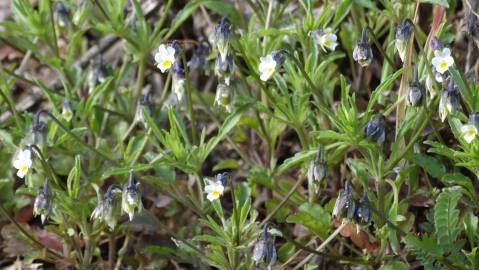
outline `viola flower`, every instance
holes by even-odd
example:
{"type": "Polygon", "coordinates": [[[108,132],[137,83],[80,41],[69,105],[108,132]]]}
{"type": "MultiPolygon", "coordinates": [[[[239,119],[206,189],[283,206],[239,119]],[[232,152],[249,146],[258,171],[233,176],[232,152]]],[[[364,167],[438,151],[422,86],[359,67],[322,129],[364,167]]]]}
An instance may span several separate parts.
{"type": "Polygon", "coordinates": [[[364,128],[364,133],[365,137],[370,139],[374,141],[378,144],[381,145],[385,140],[385,118],[383,115],[379,115],[374,118],[368,122],[364,128]]]}
{"type": "Polygon", "coordinates": [[[413,23],[410,19],[406,19],[397,26],[395,34],[395,45],[399,55],[403,63],[405,57],[407,45],[408,42],[414,27],[413,23]]]}
{"type": "Polygon", "coordinates": [[[372,215],[371,210],[371,206],[366,192],[364,192],[359,202],[359,204],[356,210],[355,215],[355,219],[357,223],[362,224],[368,224],[371,220],[372,215]]]}
{"type": "Polygon", "coordinates": [[[205,187],[205,193],[207,193],[207,199],[212,202],[213,201],[217,199],[222,195],[224,191],[224,187],[221,181],[216,181],[206,180],[208,184],[205,187]]]}
{"type": "Polygon", "coordinates": [[[143,95],[141,99],[138,102],[138,103],[135,114],[135,118],[134,118],[136,122],[141,123],[146,127],[147,125],[147,121],[145,118],[143,111],[145,111],[146,114],[151,115],[151,106],[150,93],[146,93],[148,94],[143,95]]]}
{"type": "Polygon", "coordinates": [[[319,189],[319,183],[325,178],[327,171],[327,165],[322,155],[322,148],[321,145],[317,152],[316,157],[312,160],[311,161],[309,166],[307,175],[308,179],[308,184],[313,186],[314,188],[315,193],[318,193],[319,189]]]}
{"type": "Polygon", "coordinates": [[[215,100],[214,104],[217,105],[221,106],[225,108],[227,112],[231,112],[233,107],[232,103],[232,94],[230,89],[226,84],[220,83],[219,83],[217,87],[216,92],[215,100]]]}
{"type": "Polygon", "coordinates": [[[434,66],[435,70],[441,74],[443,74],[454,64],[454,60],[452,56],[451,55],[451,51],[448,47],[440,49],[434,51],[434,55],[435,55],[432,60],[432,65],[434,66]]]}
{"type": "Polygon", "coordinates": [[[474,140],[478,133],[478,131],[475,125],[471,124],[466,124],[461,127],[461,133],[464,140],[469,144],[474,140]]]}
{"type": "Polygon", "coordinates": [[[233,72],[234,66],[233,58],[231,55],[227,55],[225,59],[224,60],[221,58],[217,58],[215,64],[215,75],[223,79],[226,85],[230,85],[230,79],[233,72]]]}
{"type": "Polygon", "coordinates": [[[351,189],[350,182],[348,181],[347,180],[344,191],[339,193],[334,206],[332,214],[333,218],[340,217],[342,217],[353,218],[356,211],[356,203],[355,203],[351,189]]]}
{"type": "Polygon", "coordinates": [[[70,122],[73,117],[73,112],[71,104],[71,102],[67,100],[65,100],[62,104],[62,117],[68,122],[70,122]]]}
{"type": "Polygon", "coordinates": [[[231,25],[227,17],[223,17],[220,22],[215,28],[215,30],[212,39],[211,37],[211,42],[215,44],[217,48],[220,55],[220,57],[222,61],[226,61],[226,58],[229,53],[229,49],[231,36],[231,25]]]}
{"type": "Polygon", "coordinates": [[[448,86],[446,90],[444,90],[440,100],[439,107],[439,112],[441,119],[443,123],[449,114],[453,114],[455,113],[459,103],[459,94],[457,89],[454,84],[453,80],[451,79],[448,86]]]}
{"type": "Polygon", "coordinates": [[[140,212],[142,211],[143,207],[141,199],[141,195],[138,188],[140,183],[135,183],[134,177],[132,172],[130,170],[128,183],[123,187],[122,197],[122,201],[121,205],[124,212],[128,214],[130,221],[133,219],[135,211],[140,212]]]}
{"type": "Polygon", "coordinates": [[[60,2],[58,2],[54,10],[54,19],[58,26],[62,28],[66,27],[68,24],[69,16],[69,12],[67,8],[60,2]]]}
{"type": "Polygon", "coordinates": [[[330,28],[326,28],[324,31],[321,29],[316,30],[318,31],[311,31],[310,33],[313,37],[315,41],[318,45],[320,45],[324,52],[326,52],[328,48],[329,50],[334,51],[338,44],[337,41],[337,37],[332,31],[330,28]]]}
{"type": "Polygon", "coordinates": [[[102,200],[98,204],[95,208],[91,215],[91,219],[96,219],[102,222],[105,222],[111,231],[115,228],[118,221],[118,204],[115,198],[116,194],[121,191],[121,187],[114,184],[109,187],[102,200]]]}
{"type": "Polygon", "coordinates": [[[275,245],[275,237],[269,230],[271,226],[270,224],[266,224],[263,229],[263,231],[256,242],[253,252],[252,257],[253,261],[257,264],[267,265],[268,269],[272,269],[277,259],[277,255],[275,245]]]}
{"type": "Polygon", "coordinates": [[[33,161],[33,153],[31,149],[27,149],[25,150],[20,150],[15,156],[13,163],[14,169],[15,167],[18,171],[17,172],[17,176],[21,178],[24,178],[27,173],[32,165],[33,161]]]}
{"type": "Polygon", "coordinates": [[[89,91],[90,93],[94,90],[96,85],[103,83],[108,75],[108,71],[105,65],[104,66],[103,56],[99,55],[93,63],[93,60],[90,66],[90,70],[88,76],[89,91]]]}
{"type": "Polygon", "coordinates": [[[36,216],[40,215],[42,224],[44,224],[45,221],[49,216],[51,212],[52,208],[52,199],[51,192],[49,186],[48,179],[44,181],[44,186],[39,188],[38,190],[37,197],[35,198],[33,211],[33,215],[36,216]]]}
{"type": "Polygon", "coordinates": [[[176,96],[179,102],[182,100],[185,92],[185,77],[183,69],[182,69],[178,63],[175,63],[173,67],[172,86],[172,91],[176,96]]]}
{"type": "Polygon", "coordinates": [[[414,80],[410,82],[407,91],[408,92],[407,97],[408,102],[411,106],[416,107],[421,105],[423,101],[425,94],[425,86],[419,80],[417,68],[415,68],[414,73],[414,80]]]}
{"type": "Polygon", "coordinates": [[[260,57],[260,63],[258,68],[260,73],[260,78],[262,81],[266,81],[274,75],[274,74],[284,62],[284,53],[281,51],[276,51],[271,53],[264,57],[260,57]]]}
{"type": "Polygon", "coordinates": [[[370,44],[367,39],[366,34],[367,29],[364,29],[362,32],[361,40],[357,41],[353,50],[353,59],[356,61],[363,67],[367,66],[372,62],[373,56],[372,50],[370,44]]]}
{"type": "Polygon", "coordinates": [[[171,45],[166,46],[165,44],[161,44],[158,49],[158,52],[155,54],[154,59],[158,68],[159,68],[162,73],[163,73],[168,70],[174,65],[176,57],[176,52],[175,48],[171,45]]]}

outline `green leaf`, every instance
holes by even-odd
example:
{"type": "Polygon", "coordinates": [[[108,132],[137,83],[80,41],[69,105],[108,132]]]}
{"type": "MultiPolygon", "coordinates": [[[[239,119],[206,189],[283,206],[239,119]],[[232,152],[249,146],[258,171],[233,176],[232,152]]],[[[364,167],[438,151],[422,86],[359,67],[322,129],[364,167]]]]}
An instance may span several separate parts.
{"type": "Polygon", "coordinates": [[[322,208],[320,204],[315,204],[303,203],[299,208],[299,212],[295,214],[288,217],[286,222],[300,224],[306,227],[316,234],[322,237],[327,237],[329,233],[331,225],[331,217],[329,213],[322,208]]]}
{"type": "Polygon", "coordinates": [[[446,169],[444,165],[438,160],[430,156],[424,154],[418,153],[416,154],[410,155],[409,154],[408,159],[421,167],[427,171],[432,177],[436,178],[440,178],[446,173],[446,169]]]}
{"type": "Polygon", "coordinates": [[[450,248],[454,243],[459,233],[458,225],[459,217],[459,210],[455,209],[462,195],[460,187],[452,187],[444,189],[438,197],[436,203],[434,210],[434,217],[435,227],[437,238],[438,244],[448,250],[450,250],[450,248]]]}
{"type": "Polygon", "coordinates": [[[79,189],[81,170],[81,158],[78,154],[75,158],[75,165],[71,170],[68,176],[67,181],[67,187],[69,195],[73,198],[77,198],[79,189]]]}
{"type": "Polygon", "coordinates": [[[275,174],[277,175],[281,175],[286,171],[294,167],[295,166],[304,162],[315,156],[317,152],[317,150],[307,150],[295,154],[294,156],[287,159],[279,166],[275,174]]]}
{"type": "Polygon", "coordinates": [[[337,28],[338,26],[341,22],[348,14],[351,8],[353,1],[351,0],[342,0],[340,4],[336,10],[335,15],[333,21],[333,28],[337,28]]]}
{"type": "Polygon", "coordinates": [[[473,106],[473,102],[474,102],[471,94],[466,84],[462,78],[458,70],[454,68],[450,68],[449,71],[462,96],[463,96],[464,100],[468,106],[468,110],[472,110],[473,106]]]}
{"type": "MultiPolygon", "coordinates": [[[[393,82],[402,74],[403,70],[403,68],[402,68],[393,73],[375,89],[371,95],[371,97],[368,103],[367,109],[366,110],[366,114],[370,114],[368,113],[371,112],[373,107],[376,103],[380,96],[383,92],[391,87],[393,82]]],[[[369,118],[369,115],[366,115],[366,118],[369,118]]]]}

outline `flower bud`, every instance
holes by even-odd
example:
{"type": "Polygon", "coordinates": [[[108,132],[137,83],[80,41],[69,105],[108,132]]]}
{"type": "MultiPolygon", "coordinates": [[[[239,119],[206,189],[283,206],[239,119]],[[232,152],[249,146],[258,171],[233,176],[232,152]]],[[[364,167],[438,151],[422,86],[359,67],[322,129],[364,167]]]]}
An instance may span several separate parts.
{"type": "Polygon", "coordinates": [[[369,121],[364,128],[364,134],[365,138],[371,139],[371,140],[376,142],[378,144],[383,144],[385,140],[385,117],[382,115],[378,115],[369,121]]]}
{"type": "Polygon", "coordinates": [[[118,211],[119,205],[115,197],[117,193],[121,192],[121,186],[114,184],[109,187],[102,200],[98,204],[92,212],[91,219],[96,219],[107,224],[111,231],[115,228],[118,221],[118,211]]]}
{"type": "Polygon", "coordinates": [[[62,28],[66,27],[68,24],[69,16],[69,12],[67,8],[60,2],[58,2],[54,10],[54,19],[58,26],[62,28]]]}
{"type": "Polygon", "coordinates": [[[356,210],[356,205],[351,189],[350,182],[348,181],[347,180],[344,191],[342,193],[340,192],[335,203],[332,214],[333,218],[340,217],[342,217],[353,218],[356,210]]]}
{"type": "Polygon", "coordinates": [[[479,112],[474,112],[476,113],[471,113],[469,116],[469,123],[476,126],[479,126],[479,112]]]}
{"type": "Polygon", "coordinates": [[[226,85],[230,85],[230,78],[233,72],[234,66],[233,58],[231,55],[227,55],[225,59],[224,60],[221,58],[217,58],[215,62],[215,75],[223,79],[226,85]]]}
{"type": "Polygon", "coordinates": [[[39,188],[38,190],[37,197],[35,198],[33,211],[33,215],[36,216],[40,215],[42,224],[44,224],[45,220],[48,219],[52,209],[52,197],[49,186],[48,179],[46,179],[44,183],[44,186],[39,188]]]}
{"type": "Polygon", "coordinates": [[[143,207],[141,199],[141,195],[138,188],[140,184],[135,182],[132,170],[131,172],[130,170],[128,183],[123,187],[122,198],[122,203],[121,203],[123,211],[128,214],[130,221],[133,219],[135,211],[140,212],[142,211],[143,207]]]}
{"type": "Polygon", "coordinates": [[[214,34],[212,40],[211,40],[216,46],[220,55],[220,57],[222,61],[226,61],[226,58],[228,54],[229,50],[231,35],[231,25],[227,17],[223,17],[220,22],[215,28],[214,34]]]}
{"type": "Polygon", "coordinates": [[[436,37],[434,36],[431,40],[430,45],[433,51],[440,50],[441,50],[445,47],[444,46],[443,42],[436,37]]]}
{"type": "Polygon", "coordinates": [[[424,100],[425,92],[425,86],[419,81],[417,68],[415,68],[414,73],[414,80],[410,82],[408,88],[407,93],[408,91],[407,97],[408,101],[411,106],[416,107],[422,105],[424,100]]]}
{"type": "Polygon", "coordinates": [[[363,67],[367,66],[372,62],[373,56],[372,50],[370,44],[367,40],[366,34],[367,30],[368,29],[363,29],[362,34],[361,40],[357,41],[353,50],[353,59],[356,61],[363,67]]]}
{"type": "Polygon", "coordinates": [[[322,146],[320,146],[317,152],[316,156],[310,163],[307,176],[308,178],[308,184],[314,187],[314,192],[318,194],[319,188],[319,183],[325,178],[327,170],[327,165],[323,157],[322,152],[322,146]]]}
{"type": "Polygon", "coordinates": [[[184,71],[178,62],[176,62],[173,67],[172,80],[172,92],[176,95],[177,99],[181,102],[183,99],[185,91],[185,76],[184,71]]]}
{"type": "Polygon", "coordinates": [[[224,172],[222,173],[218,173],[215,177],[217,182],[222,182],[220,183],[224,186],[227,186],[229,181],[229,174],[228,172],[224,172]]]}
{"type": "Polygon", "coordinates": [[[222,83],[219,83],[217,87],[215,99],[215,105],[221,106],[225,108],[227,112],[231,112],[233,107],[233,100],[231,91],[230,87],[222,83]]]}
{"type": "Polygon", "coordinates": [[[256,265],[260,265],[267,266],[269,270],[273,267],[277,259],[277,255],[275,245],[275,236],[268,231],[272,225],[266,224],[264,227],[263,231],[257,240],[254,248],[252,258],[254,262],[255,260],[256,265]]]}
{"type": "Polygon", "coordinates": [[[147,125],[147,121],[145,117],[144,113],[151,115],[151,95],[152,94],[148,93],[144,95],[143,95],[141,99],[138,102],[138,104],[136,108],[135,118],[133,119],[138,122],[143,124],[146,129],[147,125]]]}
{"type": "Polygon", "coordinates": [[[458,90],[455,85],[453,79],[451,78],[448,86],[446,90],[443,91],[440,101],[439,106],[439,112],[441,119],[443,123],[449,114],[455,114],[459,104],[459,94],[458,90]]]}
{"type": "Polygon", "coordinates": [[[414,26],[413,22],[409,19],[405,19],[397,26],[395,36],[395,42],[396,48],[402,61],[404,62],[405,54],[406,54],[407,44],[413,30],[414,26]]]}
{"type": "Polygon", "coordinates": [[[102,55],[99,55],[96,59],[95,61],[90,64],[90,71],[88,75],[89,92],[92,93],[95,88],[98,84],[103,83],[108,75],[108,72],[104,63],[102,55]]]}
{"type": "Polygon", "coordinates": [[[368,224],[371,220],[372,215],[371,212],[371,206],[366,192],[364,192],[360,200],[359,205],[356,210],[355,215],[355,221],[360,224],[368,224]]]}

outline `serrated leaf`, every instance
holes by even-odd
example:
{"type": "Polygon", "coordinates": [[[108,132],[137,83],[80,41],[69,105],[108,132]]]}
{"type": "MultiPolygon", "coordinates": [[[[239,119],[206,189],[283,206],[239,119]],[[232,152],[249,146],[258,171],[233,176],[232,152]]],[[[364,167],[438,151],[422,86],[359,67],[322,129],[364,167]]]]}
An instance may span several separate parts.
{"type": "Polygon", "coordinates": [[[459,215],[459,210],[455,209],[462,195],[461,191],[461,187],[453,187],[444,189],[438,197],[436,203],[434,210],[434,216],[435,230],[438,244],[448,250],[450,250],[451,246],[455,242],[458,235],[460,231],[458,227],[459,215]]]}

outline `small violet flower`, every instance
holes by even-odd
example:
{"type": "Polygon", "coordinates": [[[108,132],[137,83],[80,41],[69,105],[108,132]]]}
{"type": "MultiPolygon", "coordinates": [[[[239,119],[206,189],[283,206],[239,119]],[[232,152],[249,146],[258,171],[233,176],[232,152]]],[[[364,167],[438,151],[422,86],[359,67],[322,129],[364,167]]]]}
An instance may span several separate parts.
{"type": "Polygon", "coordinates": [[[350,219],[354,217],[356,210],[356,203],[353,196],[351,189],[350,182],[348,181],[347,180],[344,191],[339,193],[333,209],[332,214],[333,218],[340,217],[340,218],[345,217],[350,218],[350,219]]]}
{"type": "Polygon", "coordinates": [[[366,192],[364,192],[359,202],[359,204],[356,210],[355,215],[355,221],[360,224],[368,224],[371,220],[372,215],[371,210],[371,206],[366,192]]]}
{"type": "Polygon", "coordinates": [[[141,199],[141,195],[138,188],[140,183],[135,183],[134,177],[132,172],[130,170],[128,183],[123,187],[122,196],[122,201],[121,205],[124,212],[128,214],[130,221],[133,219],[135,211],[140,212],[142,211],[143,207],[141,199]]]}
{"type": "Polygon", "coordinates": [[[158,68],[159,68],[162,73],[163,73],[170,69],[174,65],[176,57],[176,51],[174,47],[175,46],[169,45],[161,44],[158,49],[158,52],[155,54],[154,59],[158,68]]]}
{"type": "Polygon", "coordinates": [[[232,94],[230,88],[226,85],[222,83],[219,83],[217,87],[216,92],[215,100],[214,104],[225,108],[227,112],[231,112],[233,107],[232,100],[232,94]]]}
{"type": "Polygon", "coordinates": [[[260,78],[262,81],[266,81],[274,75],[274,74],[279,68],[283,63],[285,59],[282,51],[275,51],[265,56],[260,58],[260,63],[258,68],[260,73],[260,78]]]}
{"type": "Polygon", "coordinates": [[[328,48],[328,50],[334,51],[338,44],[337,41],[337,37],[330,28],[326,28],[324,31],[321,29],[316,30],[318,31],[311,31],[310,33],[313,37],[316,43],[321,46],[322,50],[326,52],[328,48]]]}
{"type": "Polygon", "coordinates": [[[185,91],[185,78],[184,71],[178,63],[175,63],[173,67],[172,86],[172,91],[176,96],[178,100],[178,101],[182,101],[185,91]]]}
{"type": "Polygon", "coordinates": [[[395,34],[395,45],[399,55],[402,61],[404,62],[405,57],[406,53],[407,44],[411,35],[413,31],[414,26],[413,22],[409,19],[406,19],[397,26],[395,34]]]}
{"type": "Polygon", "coordinates": [[[118,204],[115,198],[116,194],[121,191],[121,186],[114,184],[109,187],[102,200],[98,204],[92,212],[91,219],[96,219],[102,222],[105,222],[112,231],[115,228],[118,221],[118,204]]]}
{"type": "Polygon", "coordinates": [[[224,187],[222,182],[220,181],[216,181],[206,180],[208,184],[205,187],[205,193],[207,193],[207,199],[212,202],[213,201],[217,199],[222,195],[224,191],[224,187]]]}
{"type": "Polygon", "coordinates": [[[318,150],[315,158],[310,162],[307,175],[308,179],[308,184],[313,186],[314,188],[314,192],[318,194],[319,188],[319,183],[325,178],[327,171],[327,165],[322,154],[322,147],[320,146],[318,150]]]}
{"type": "Polygon", "coordinates": [[[475,125],[470,124],[466,124],[461,127],[461,133],[464,140],[469,144],[474,140],[477,135],[478,131],[475,125]]]}
{"type": "Polygon", "coordinates": [[[227,17],[223,17],[220,22],[215,28],[215,30],[213,36],[211,40],[216,46],[220,55],[220,57],[222,61],[226,61],[226,58],[228,54],[229,50],[231,35],[231,25],[227,17]]]}
{"type": "Polygon", "coordinates": [[[448,115],[453,114],[455,113],[459,103],[459,94],[457,89],[454,84],[454,81],[451,79],[448,86],[446,90],[443,91],[440,101],[439,106],[439,112],[441,119],[442,122],[444,122],[448,115]]]}
{"type": "Polygon", "coordinates": [[[71,102],[67,100],[65,100],[62,104],[62,117],[68,122],[70,122],[73,117],[73,112],[71,102]]]}
{"type": "Polygon", "coordinates": [[[432,65],[434,66],[435,70],[441,74],[443,74],[454,64],[454,60],[452,56],[451,55],[451,51],[449,48],[445,47],[446,48],[439,49],[434,51],[434,55],[435,55],[432,60],[432,65]]]}
{"type": "Polygon", "coordinates": [[[367,29],[363,29],[362,33],[361,40],[357,41],[353,50],[353,59],[359,63],[362,67],[366,67],[367,66],[372,62],[373,56],[372,50],[370,44],[367,39],[366,35],[367,29]]]}
{"type": "Polygon", "coordinates": [[[36,216],[40,215],[42,224],[44,224],[45,221],[49,216],[51,212],[52,208],[52,198],[49,186],[48,179],[44,181],[44,186],[39,188],[38,191],[37,197],[35,198],[33,211],[33,215],[36,216]]]}
{"type": "Polygon", "coordinates": [[[370,139],[374,141],[378,144],[380,145],[384,143],[385,139],[385,117],[382,115],[378,115],[369,121],[364,128],[364,133],[365,137],[370,139]]]}
{"type": "Polygon", "coordinates": [[[269,230],[271,226],[270,224],[266,224],[263,229],[263,231],[259,237],[254,247],[252,257],[253,261],[257,264],[262,264],[267,265],[268,269],[272,269],[277,259],[277,255],[275,245],[275,237],[269,230]]]}
{"type": "Polygon", "coordinates": [[[33,153],[31,149],[31,148],[25,150],[21,150],[15,155],[13,163],[14,169],[15,167],[18,171],[17,172],[17,176],[21,178],[24,178],[27,173],[32,165],[33,161],[33,153]]]}

